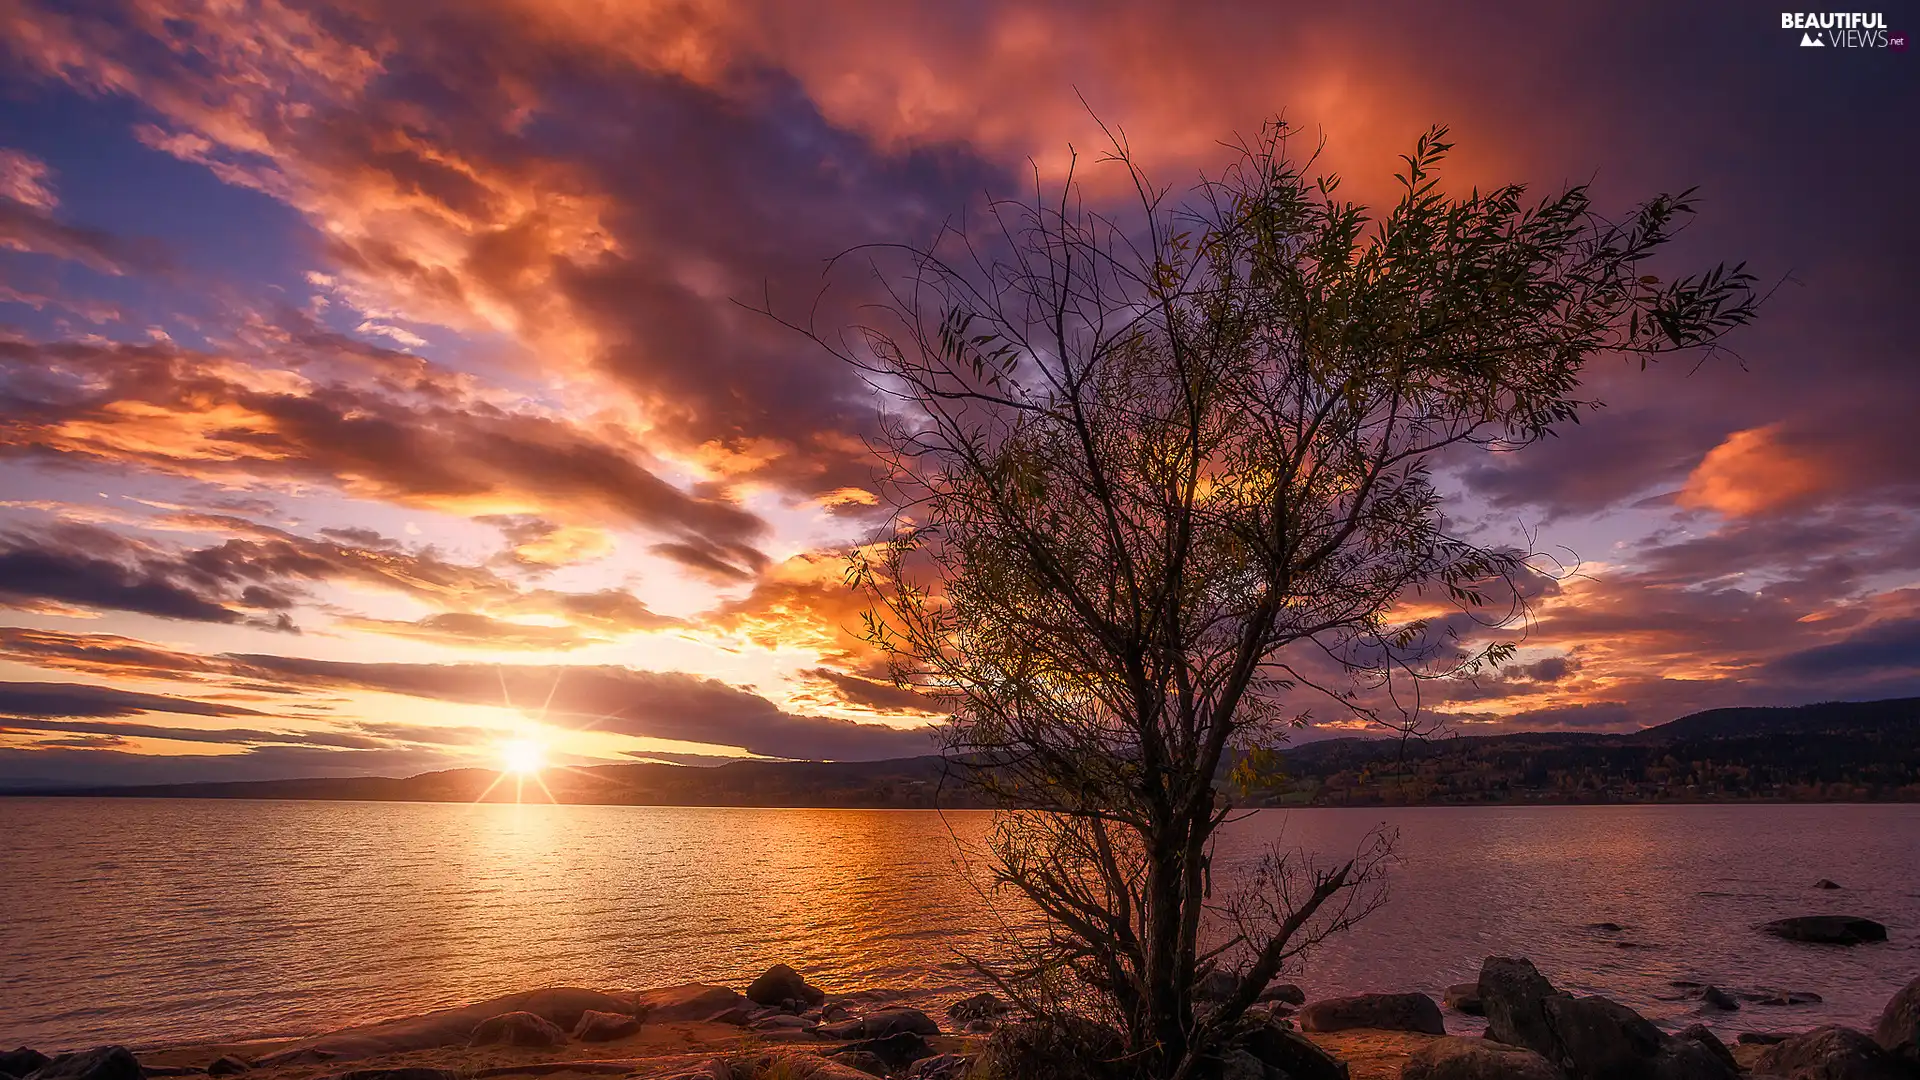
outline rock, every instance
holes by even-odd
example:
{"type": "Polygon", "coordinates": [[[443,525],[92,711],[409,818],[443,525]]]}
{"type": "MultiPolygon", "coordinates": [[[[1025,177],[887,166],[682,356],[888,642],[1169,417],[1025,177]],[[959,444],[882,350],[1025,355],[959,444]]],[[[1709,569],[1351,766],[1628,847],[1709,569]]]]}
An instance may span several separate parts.
{"type": "Polygon", "coordinates": [[[705,1018],[707,1022],[744,1027],[753,1022],[755,1013],[744,1006],[737,1005],[726,1009],[705,1018]]]}
{"type": "Polygon", "coordinates": [[[991,992],[982,992],[948,1004],[946,1011],[951,1018],[964,1025],[977,1021],[995,1021],[1006,1015],[1012,1009],[1007,1003],[991,992]]]}
{"type": "Polygon", "coordinates": [[[1256,998],[1256,1003],[1278,1002],[1297,1007],[1305,1004],[1306,996],[1300,987],[1291,983],[1270,983],[1256,998]]]}
{"type": "Polygon", "coordinates": [[[1476,1016],[1484,1015],[1479,992],[1479,983],[1470,983],[1454,984],[1447,987],[1443,995],[1443,1006],[1465,1015],[1476,1016]]]}
{"type": "Polygon", "coordinates": [[[1483,1011],[1488,1021],[1487,1037],[1507,1044],[1529,1048],[1553,1059],[1549,1051],[1556,1048],[1553,1032],[1545,1020],[1544,1002],[1560,992],[1525,958],[1489,957],[1484,960],[1477,985],[1483,1011]]]}
{"type": "Polygon", "coordinates": [[[939,1035],[939,1028],[936,1022],[922,1011],[910,1008],[898,1007],[875,1011],[858,1021],[857,1035],[843,1035],[834,1037],[858,1037],[868,1039],[882,1039],[899,1033],[909,1033],[920,1036],[939,1035]]]}
{"type": "Polygon", "coordinates": [[[1293,1030],[1282,1022],[1255,1022],[1247,1025],[1236,1035],[1233,1044],[1251,1054],[1271,1069],[1278,1070],[1291,1080],[1348,1080],[1348,1067],[1319,1046],[1293,1030]]]}
{"type": "Polygon", "coordinates": [[[1722,1011],[1734,1011],[1740,1008],[1739,1002],[1731,995],[1709,984],[1700,990],[1700,999],[1704,1007],[1722,1011]]]}
{"type": "Polygon", "coordinates": [[[1600,996],[1575,997],[1559,991],[1526,960],[1492,957],[1483,963],[1480,991],[1489,1023],[1487,1034],[1493,1040],[1531,1049],[1575,1080],[1731,1080],[1738,1075],[1710,1047],[1696,1040],[1670,1037],[1630,1008],[1600,996]]]}
{"type": "Polygon", "coordinates": [[[0,1052],[0,1073],[6,1073],[16,1077],[24,1077],[49,1063],[51,1059],[46,1055],[22,1045],[13,1051],[0,1052]]]}
{"type": "Polygon", "coordinates": [[[347,1071],[325,1078],[325,1080],[459,1080],[458,1074],[450,1070],[423,1066],[413,1067],[373,1068],[347,1071]]]}
{"type": "Polygon", "coordinates": [[[717,1060],[710,1065],[708,1076],[720,1080],[871,1080],[871,1075],[849,1064],[810,1053],[790,1051],[762,1051],[717,1060]]]}
{"type": "Polygon", "coordinates": [[[886,1063],[875,1054],[864,1051],[848,1051],[835,1054],[834,1059],[839,1063],[876,1077],[886,1077],[890,1071],[886,1063]]]}
{"type": "Polygon", "coordinates": [[[1920,978],[1916,978],[1893,996],[1884,1008],[1873,1032],[1875,1041],[1883,1048],[1908,1061],[1916,1070],[1920,1070],[1920,978]]]}
{"type": "Polygon", "coordinates": [[[572,1032],[572,1039],[585,1042],[605,1042],[624,1038],[641,1030],[642,1022],[638,1017],[626,1014],[590,1010],[584,1013],[572,1032]]]}
{"type": "Polygon", "coordinates": [[[125,1046],[109,1045],[53,1057],[30,1074],[34,1080],[143,1080],[146,1074],[132,1053],[125,1046]]]}
{"type": "Polygon", "coordinates": [[[521,1011],[501,1014],[482,1020],[474,1029],[469,1038],[469,1046],[500,1045],[531,1047],[550,1047],[562,1045],[567,1041],[566,1034],[557,1025],[534,1013],[521,1011]]]}
{"type": "Polygon", "coordinates": [[[972,1059],[964,1055],[947,1053],[917,1060],[902,1074],[904,1080],[963,1080],[969,1073],[972,1059]]]}
{"type": "Polygon", "coordinates": [[[1197,1001],[1218,1002],[1226,1000],[1238,989],[1241,978],[1232,972],[1216,968],[1210,970],[1195,983],[1192,994],[1197,1001]]]}
{"type": "Polygon", "coordinates": [[[1484,1039],[1447,1037],[1432,1041],[1413,1054],[1401,1068],[1400,1080],[1562,1080],[1561,1073],[1547,1060],[1533,1051],[1484,1039]]]}
{"type": "Polygon", "coordinates": [[[845,1006],[837,1002],[831,1002],[821,1006],[819,1019],[824,1023],[852,1018],[851,1011],[845,1006]]]}
{"type": "Polygon", "coordinates": [[[988,1040],[973,1064],[973,1075],[994,1080],[1124,1080],[1129,1071],[1123,1065],[1125,1049],[1120,1033],[1105,1025],[1072,1015],[1042,1020],[1030,1020],[1003,1025],[988,1040]]]}
{"type": "Polygon", "coordinates": [[[1745,1045],[1773,1045],[1794,1037],[1794,1033],[1776,1032],[1742,1031],[1737,1037],[1737,1043],[1745,1045]]]}
{"type": "Polygon", "coordinates": [[[1703,1024],[1693,1024],[1674,1035],[1676,1039],[1691,1041],[1703,1047],[1723,1064],[1729,1072],[1736,1074],[1741,1071],[1741,1067],[1732,1053],[1711,1029],[1703,1024]]]}
{"type": "Polygon", "coordinates": [[[1599,922],[1587,924],[1586,928],[1593,931],[1610,933],[1623,931],[1627,928],[1620,924],[1608,921],[1609,922],[1599,922]]]}
{"type": "Polygon", "coordinates": [[[753,1021],[750,1026],[754,1029],[762,1031],[781,1030],[814,1031],[818,1026],[815,1022],[800,1016],[783,1013],[775,1013],[753,1021]]]}
{"type": "Polygon", "coordinates": [[[761,1005],[778,1006],[789,1000],[799,1001],[809,1005],[821,1003],[825,996],[824,992],[808,984],[798,972],[784,964],[776,964],[763,973],[746,989],[745,996],[750,1000],[761,1005]]]}
{"type": "Polygon", "coordinates": [[[1445,1035],[1444,1022],[1437,1004],[1423,993],[1400,993],[1396,994],[1366,994],[1318,1000],[1302,1008],[1298,1014],[1302,1029],[1311,1032],[1330,1032],[1356,1028],[1410,1031],[1436,1035],[1445,1035]]]}
{"type": "Polygon", "coordinates": [[[236,1075],[250,1071],[251,1067],[248,1063],[236,1057],[229,1055],[223,1055],[210,1064],[206,1068],[207,1075],[214,1077],[220,1077],[236,1075]]]}
{"type": "Polygon", "coordinates": [[[846,1054],[866,1054],[879,1059],[889,1071],[901,1069],[920,1059],[931,1056],[934,1052],[923,1036],[915,1032],[901,1031],[882,1037],[872,1038],[822,1052],[828,1056],[836,1057],[846,1054]]]}
{"type": "Polygon", "coordinates": [[[691,983],[641,993],[636,999],[637,1012],[651,1023],[716,1019],[718,1015],[743,1004],[743,998],[730,987],[691,983]]]}
{"type": "Polygon", "coordinates": [[[1901,1062],[1872,1039],[1859,1032],[1836,1026],[1823,1026],[1768,1047],[1753,1064],[1755,1076],[1775,1076],[1798,1080],[1906,1080],[1908,1072],[1901,1062]]]}
{"type": "Polygon", "coordinates": [[[1771,1006],[1786,1006],[1821,1003],[1824,999],[1817,993],[1806,991],[1784,991],[1767,988],[1761,988],[1751,992],[1735,991],[1734,996],[1742,1001],[1755,1004],[1771,1006]]]}
{"type": "Polygon", "coordinates": [[[1870,942],[1886,941],[1887,935],[1886,926],[1872,920],[1851,916],[1814,915],[1793,917],[1768,922],[1759,927],[1761,931],[1792,941],[1849,946],[1870,942]]]}
{"type": "Polygon", "coordinates": [[[1825,890],[1837,890],[1842,888],[1839,884],[1829,879],[1822,878],[1814,884],[1814,888],[1825,890]]]}

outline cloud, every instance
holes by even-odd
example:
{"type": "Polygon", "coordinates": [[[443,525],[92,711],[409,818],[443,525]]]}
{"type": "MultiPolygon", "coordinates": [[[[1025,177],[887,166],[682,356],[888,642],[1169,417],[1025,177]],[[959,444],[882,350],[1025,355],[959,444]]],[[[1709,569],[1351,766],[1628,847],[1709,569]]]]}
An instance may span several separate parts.
{"type": "Polygon", "coordinates": [[[121,690],[88,684],[0,682],[0,715],[15,724],[26,718],[82,717],[91,718],[124,717],[149,712],[162,712],[213,717],[265,715],[257,711],[237,706],[121,690]]]}
{"type": "Polygon", "coordinates": [[[89,608],[126,611],[169,619],[226,624],[249,623],[275,629],[293,629],[282,610],[289,602],[284,595],[256,585],[210,590],[183,566],[105,529],[76,525],[55,528],[40,536],[0,531],[0,605],[35,611],[48,602],[89,608]]]}
{"type": "Polygon", "coordinates": [[[606,640],[581,633],[577,628],[509,622],[474,613],[446,612],[411,621],[386,620],[357,617],[342,619],[339,624],[346,628],[464,648],[539,650],[567,650],[606,640]]]}

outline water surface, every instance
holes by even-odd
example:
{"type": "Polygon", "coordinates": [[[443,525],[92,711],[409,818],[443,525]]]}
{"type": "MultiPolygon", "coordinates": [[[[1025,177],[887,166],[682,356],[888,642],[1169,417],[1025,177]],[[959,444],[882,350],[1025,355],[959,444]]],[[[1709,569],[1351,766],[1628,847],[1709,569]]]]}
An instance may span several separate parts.
{"type": "MultiPolygon", "coordinates": [[[[56,1049],[110,1040],[147,1044],[222,1036],[305,1033],[558,983],[627,990],[699,979],[740,984],[772,962],[792,963],[830,991],[895,985],[935,1003],[973,986],[954,953],[990,942],[998,923],[955,844],[979,839],[989,820],[985,813],[248,801],[0,799],[0,1043],[56,1049]]],[[[1486,954],[1528,955],[1561,986],[1612,995],[1668,1026],[1706,1019],[1724,1032],[1844,1023],[1869,1027],[1888,995],[1920,971],[1920,806],[1525,807],[1262,811],[1237,824],[1218,861],[1217,885],[1269,841],[1335,853],[1351,851],[1382,823],[1397,831],[1399,857],[1386,907],[1312,956],[1295,978],[1314,996],[1370,990],[1440,990],[1473,977],[1486,954]],[[1750,929],[1762,919],[1822,912],[1861,914],[1889,925],[1891,942],[1847,950],[1777,941],[1750,929]],[[1818,991],[1824,1004],[1699,1017],[1690,1003],[1661,1000],[1673,980],[1818,991]],[[1839,892],[1811,888],[1823,876],[1844,884],[1839,892]]]]}

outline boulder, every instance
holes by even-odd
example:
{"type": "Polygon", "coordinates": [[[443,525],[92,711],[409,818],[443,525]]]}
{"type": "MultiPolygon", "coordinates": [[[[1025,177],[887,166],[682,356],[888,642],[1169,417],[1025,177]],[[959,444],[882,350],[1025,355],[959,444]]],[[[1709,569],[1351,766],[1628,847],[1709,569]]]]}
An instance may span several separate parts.
{"type": "Polygon", "coordinates": [[[1794,1037],[1796,1033],[1786,1032],[1743,1031],[1739,1033],[1736,1040],[1739,1045],[1772,1045],[1780,1043],[1794,1037]]]}
{"type": "Polygon", "coordinates": [[[1739,1002],[1732,995],[1713,986],[1709,985],[1702,988],[1699,995],[1703,1007],[1721,1011],[1734,1011],[1740,1008],[1739,1002]]]}
{"type": "Polygon", "coordinates": [[[207,1074],[212,1077],[222,1077],[236,1075],[250,1071],[251,1066],[246,1062],[236,1057],[229,1055],[223,1055],[210,1064],[206,1070],[207,1074]]]}
{"type": "Polygon", "coordinates": [[[635,1000],[636,1011],[650,1022],[666,1022],[710,1020],[729,1010],[742,1006],[744,999],[731,988],[707,984],[690,983],[640,993],[635,1000]]]}
{"type": "Polygon", "coordinates": [[[947,1006],[946,1012],[955,1021],[965,1025],[978,1021],[997,1021],[1011,1011],[1011,1006],[991,992],[982,992],[953,1002],[947,1006]]]}
{"type": "Polygon", "coordinates": [[[1883,1048],[1908,1061],[1915,1069],[1920,1069],[1920,978],[1916,978],[1893,996],[1884,1008],[1873,1032],[1875,1041],[1883,1048]]]}
{"type": "Polygon", "coordinates": [[[1710,1028],[1703,1024],[1693,1024],[1676,1033],[1675,1038],[1696,1043],[1716,1058],[1732,1073],[1736,1074],[1741,1071],[1741,1067],[1731,1051],[1710,1028]]]}
{"type": "Polygon", "coordinates": [[[934,1052],[923,1036],[913,1032],[902,1031],[886,1036],[864,1040],[822,1052],[828,1056],[839,1057],[847,1054],[872,1056],[882,1062],[888,1071],[899,1070],[920,1059],[931,1056],[934,1052]]]}
{"type": "Polygon", "coordinates": [[[1489,957],[1484,960],[1477,985],[1482,1008],[1488,1022],[1486,1036],[1505,1044],[1526,1047],[1553,1059],[1551,1051],[1557,1048],[1552,1031],[1545,1018],[1545,1001],[1560,992],[1525,958],[1489,957]]]}
{"type": "Polygon", "coordinates": [[[51,1059],[46,1055],[22,1045],[13,1051],[0,1052],[0,1073],[5,1073],[17,1077],[24,1077],[49,1063],[51,1059]]]}
{"type": "Polygon", "coordinates": [[[1442,1000],[1444,1007],[1469,1016],[1483,1016],[1484,1012],[1479,994],[1479,983],[1450,984],[1446,989],[1442,1000]]]}
{"type": "Polygon", "coordinates": [[[1824,1026],[1771,1045],[1755,1060],[1752,1071],[1757,1076],[1785,1077],[1789,1080],[1907,1080],[1909,1072],[1901,1062],[1876,1042],[1862,1033],[1838,1026],[1824,1026]]]}
{"type": "MultiPolygon", "coordinates": [[[[580,988],[558,987],[510,994],[461,1007],[351,1028],[304,1040],[253,1061],[256,1069],[295,1064],[359,1060],[419,1050],[466,1045],[477,1024],[496,1015],[523,1010],[541,1016],[564,1031],[572,1029],[587,1010],[633,1013],[637,1007],[633,999],[580,988]]],[[[645,998],[670,996],[684,988],[650,992],[645,998]]]]}
{"type": "Polygon", "coordinates": [[[824,992],[808,984],[798,972],[784,964],[776,964],[762,974],[746,989],[745,997],[760,1005],[779,1006],[789,1001],[797,1001],[807,1005],[819,1004],[825,997],[824,992]]]}
{"type": "Polygon", "coordinates": [[[885,1062],[874,1054],[862,1051],[848,1051],[832,1055],[836,1062],[876,1077],[886,1077],[891,1071],[885,1062]]]}
{"type": "Polygon", "coordinates": [[[641,1030],[642,1022],[638,1017],[627,1014],[590,1010],[584,1013],[572,1032],[572,1039],[585,1042],[605,1042],[624,1038],[641,1030]]]}
{"type": "Polygon", "coordinates": [[[745,1027],[752,1023],[755,1018],[755,1011],[743,1005],[737,1005],[723,1010],[706,1018],[707,1022],[734,1026],[745,1027]]]}
{"type": "Polygon", "coordinates": [[[1247,1024],[1234,1036],[1233,1045],[1249,1053],[1271,1069],[1279,1071],[1291,1080],[1349,1080],[1348,1066],[1302,1035],[1281,1023],[1255,1021],[1247,1024]]]}
{"type": "Polygon", "coordinates": [[[1447,1037],[1432,1041],[1413,1054],[1401,1067],[1401,1080],[1563,1080],[1560,1071],[1539,1054],[1525,1048],[1507,1045],[1485,1039],[1447,1037]]]}
{"type": "Polygon", "coordinates": [[[919,1009],[897,1007],[875,1011],[862,1018],[823,1026],[819,1029],[822,1034],[835,1039],[880,1039],[901,1033],[911,1033],[922,1037],[940,1034],[937,1023],[919,1009]]]}
{"type": "Polygon", "coordinates": [[[1816,915],[1785,918],[1762,924],[1759,930],[1790,941],[1848,946],[1887,940],[1887,931],[1884,925],[1869,919],[1852,916],[1816,915]]]}
{"type": "Polygon", "coordinates": [[[709,1066],[708,1076],[721,1080],[871,1080],[871,1075],[848,1064],[810,1053],[790,1051],[760,1051],[717,1060],[709,1066]]]}
{"type": "Polygon", "coordinates": [[[1277,1002],[1297,1007],[1305,1004],[1306,996],[1300,987],[1291,983],[1270,983],[1256,998],[1257,1003],[1277,1002]]]}
{"type": "Polygon", "coordinates": [[[1205,1002],[1219,1002],[1231,997],[1238,988],[1241,981],[1240,977],[1233,972],[1217,968],[1209,970],[1194,984],[1193,993],[1195,1000],[1205,1002]]]}
{"type": "Polygon", "coordinates": [[[1825,890],[1837,890],[1842,888],[1839,884],[1829,879],[1822,878],[1814,884],[1814,888],[1825,890]]]}
{"type": "Polygon", "coordinates": [[[469,1046],[500,1045],[530,1047],[552,1047],[562,1045],[568,1040],[565,1032],[552,1022],[534,1013],[522,1011],[500,1014],[483,1020],[475,1027],[468,1040],[469,1046]]]}
{"type": "Polygon", "coordinates": [[[920,1059],[909,1066],[902,1076],[904,1080],[965,1080],[971,1068],[971,1058],[960,1054],[946,1053],[920,1059]]]}
{"type": "Polygon", "coordinates": [[[132,1053],[125,1046],[110,1045],[55,1056],[30,1074],[36,1080],[144,1080],[146,1074],[132,1053]]]}
{"type": "Polygon", "coordinates": [[[973,1075],[993,1080],[1124,1080],[1129,1071],[1124,1067],[1125,1047],[1119,1032],[1105,1025],[1079,1017],[1065,1016],[1041,1020],[1031,1020],[1003,1025],[988,1040],[973,1064],[973,1075]]]}
{"type": "Polygon", "coordinates": [[[1435,1035],[1445,1035],[1444,1023],[1439,1007],[1430,997],[1419,993],[1365,994],[1318,1000],[1300,1009],[1298,1016],[1302,1029],[1311,1032],[1330,1032],[1356,1028],[1409,1031],[1435,1035]]]}
{"type": "Polygon", "coordinates": [[[451,1070],[422,1066],[408,1067],[372,1068],[346,1071],[324,1079],[326,1080],[460,1080],[459,1076],[451,1070]]]}

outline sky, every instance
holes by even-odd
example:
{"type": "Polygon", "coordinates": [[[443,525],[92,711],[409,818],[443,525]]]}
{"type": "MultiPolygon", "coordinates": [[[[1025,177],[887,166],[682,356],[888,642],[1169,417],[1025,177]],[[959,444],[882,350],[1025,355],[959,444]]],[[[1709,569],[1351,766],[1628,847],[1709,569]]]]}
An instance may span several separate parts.
{"type": "MultiPolygon", "coordinates": [[[[1122,194],[1095,162],[1106,122],[1159,181],[1178,186],[1227,160],[1221,144],[1283,114],[1362,201],[1389,199],[1396,158],[1431,124],[1451,126],[1450,190],[1523,180],[1542,195],[1590,181],[1602,209],[1697,185],[1701,214],[1674,254],[1696,265],[1743,259],[1774,292],[1726,356],[1651,368],[1599,358],[1587,385],[1608,406],[1544,445],[1450,466],[1448,515],[1480,537],[1527,537],[1578,568],[1542,595],[1507,667],[1429,699],[1455,731],[1631,730],[1707,707],[1920,695],[1920,366],[1912,340],[1920,261],[1914,190],[1917,57],[1893,47],[1804,46],[1775,10],[1744,4],[1540,5],[767,2],[0,0],[0,780],[108,783],[418,772],[499,762],[501,746],[532,739],[553,763],[886,758],[928,752],[930,714],[857,638],[862,600],[844,584],[846,552],[876,527],[866,436],[877,404],[851,371],[750,309],[764,300],[804,311],[832,254],[861,243],[919,241],[986,198],[1058,183],[1073,157],[1090,202],[1122,194]]],[[[1920,17],[1912,7],[1882,15],[1894,38],[1920,17]]]]}

